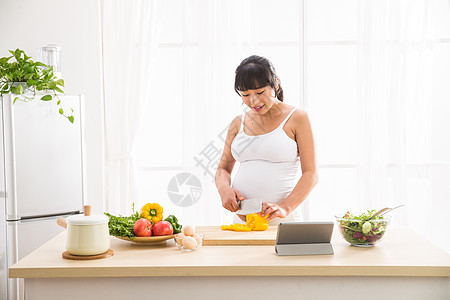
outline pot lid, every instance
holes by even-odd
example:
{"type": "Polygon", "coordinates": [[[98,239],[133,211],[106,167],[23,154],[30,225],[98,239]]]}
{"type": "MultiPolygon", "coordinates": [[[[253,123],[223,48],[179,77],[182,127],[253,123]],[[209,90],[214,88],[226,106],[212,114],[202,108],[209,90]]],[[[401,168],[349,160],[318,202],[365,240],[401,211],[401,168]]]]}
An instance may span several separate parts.
{"type": "Polygon", "coordinates": [[[92,225],[108,223],[109,219],[106,215],[91,215],[87,216],[83,215],[74,215],[67,218],[67,224],[74,225],[92,225]]]}

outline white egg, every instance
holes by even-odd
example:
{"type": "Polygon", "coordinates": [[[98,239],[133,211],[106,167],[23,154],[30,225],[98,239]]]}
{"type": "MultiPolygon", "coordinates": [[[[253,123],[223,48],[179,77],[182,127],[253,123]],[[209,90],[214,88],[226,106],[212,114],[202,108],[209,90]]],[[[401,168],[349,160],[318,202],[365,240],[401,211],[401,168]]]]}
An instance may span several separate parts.
{"type": "Polygon", "coordinates": [[[202,236],[196,233],[197,234],[194,234],[193,238],[195,239],[197,243],[197,247],[201,246],[202,244],[202,236]]]}
{"type": "Polygon", "coordinates": [[[195,233],[195,227],[191,225],[187,225],[182,227],[183,233],[187,236],[193,236],[195,233]]]}
{"type": "Polygon", "coordinates": [[[196,241],[193,237],[188,236],[184,238],[182,243],[185,248],[190,250],[194,250],[197,246],[197,242],[196,241]]]}
{"type": "Polygon", "coordinates": [[[183,233],[180,233],[176,235],[176,242],[178,245],[182,245],[182,240],[187,236],[183,233]]]}

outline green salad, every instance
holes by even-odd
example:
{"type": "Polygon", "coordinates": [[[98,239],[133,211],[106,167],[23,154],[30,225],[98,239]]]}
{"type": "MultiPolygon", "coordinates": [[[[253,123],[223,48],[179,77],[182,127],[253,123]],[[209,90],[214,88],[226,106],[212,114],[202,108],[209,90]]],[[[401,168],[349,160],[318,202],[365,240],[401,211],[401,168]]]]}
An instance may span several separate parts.
{"type": "Polygon", "coordinates": [[[383,236],[385,234],[389,219],[386,219],[382,216],[377,216],[369,221],[369,218],[377,212],[374,210],[369,210],[362,214],[358,215],[354,215],[348,212],[342,217],[337,216],[337,220],[340,232],[344,239],[350,243],[354,245],[372,245],[379,241],[383,236]]]}

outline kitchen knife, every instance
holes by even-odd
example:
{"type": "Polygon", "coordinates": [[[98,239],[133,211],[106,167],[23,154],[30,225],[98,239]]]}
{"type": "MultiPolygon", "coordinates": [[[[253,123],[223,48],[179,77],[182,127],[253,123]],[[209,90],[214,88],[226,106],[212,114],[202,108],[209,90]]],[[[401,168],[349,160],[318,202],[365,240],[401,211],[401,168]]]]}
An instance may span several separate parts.
{"type": "Polygon", "coordinates": [[[263,200],[260,198],[251,198],[249,199],[240,200],[239,202],[240,208],[236,213],[242,215],[246,215],[254,213],[258,213],[262,211],[262,204],[263,200]]]}

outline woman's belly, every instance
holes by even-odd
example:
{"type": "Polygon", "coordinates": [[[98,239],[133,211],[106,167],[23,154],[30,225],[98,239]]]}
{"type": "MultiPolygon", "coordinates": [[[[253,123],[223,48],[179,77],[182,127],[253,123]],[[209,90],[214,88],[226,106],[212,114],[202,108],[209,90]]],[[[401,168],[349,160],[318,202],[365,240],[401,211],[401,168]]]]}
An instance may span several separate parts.
{"type": "Polygon", "coordinates": [[[278,203],[286,198],[291,192],[295,185],[295,181],[298,168],[298,161],[286,162],[277,162],[277,163],[261,160],[253,160],[242,162],[240,165],[232,183],[232,187],[239,191],[245,199],[252,198],[261,198],[266,202],[278,203]]]}

